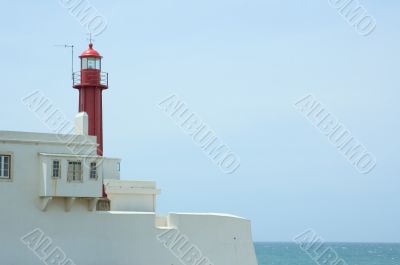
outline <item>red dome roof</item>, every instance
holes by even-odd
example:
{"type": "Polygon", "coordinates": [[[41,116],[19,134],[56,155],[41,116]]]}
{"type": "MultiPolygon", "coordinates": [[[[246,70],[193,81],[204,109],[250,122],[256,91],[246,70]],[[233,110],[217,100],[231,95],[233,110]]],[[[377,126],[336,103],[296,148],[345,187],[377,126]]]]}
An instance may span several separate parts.
{"type": "Polygon", "coordinates": [[[91,43],[89,43],[89,48],[82,53],[79,57],[81,58],[88,57],[94,57],[101,58],[101,56],[97,51],[93,49],[93,44],[91,43]]]}

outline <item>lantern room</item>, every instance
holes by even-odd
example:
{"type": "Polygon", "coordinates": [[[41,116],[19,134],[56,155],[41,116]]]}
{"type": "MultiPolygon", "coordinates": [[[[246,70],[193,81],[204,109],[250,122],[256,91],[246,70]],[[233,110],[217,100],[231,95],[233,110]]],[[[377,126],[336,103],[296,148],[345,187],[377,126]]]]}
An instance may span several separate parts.
{"type": "Polygon", "coordinates": [[[93,44],[89,42],[89,47],[79,56],[80,60],[80,71],[73,73],[73,84],[74,88],[80,88],[87,85],[94,86],[104,89],[108,89],[108,74],[101,71],[101,63],[102,57],[99,52],[93,49],[93,44]]]}
{"type": "Polygon", "coordinates": [[[86,50],[79,56],[81,60],[81,68],[82,70],[87,69],[92,69],[101,70],[101,58],[102,58],[98,52],[97,51],[93,49],[93,45],[91,42],[89,45],[89,48],[86,50]]]}

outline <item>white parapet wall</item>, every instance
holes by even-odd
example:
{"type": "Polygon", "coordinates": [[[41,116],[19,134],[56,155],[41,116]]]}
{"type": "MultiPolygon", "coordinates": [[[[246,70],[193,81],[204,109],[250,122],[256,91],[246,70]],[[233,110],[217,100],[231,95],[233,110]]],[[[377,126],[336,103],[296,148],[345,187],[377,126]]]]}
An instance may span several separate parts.
{"type": "MultiPolygon", "coordinates": [[[[250,220],[233,215],[214,213],[171,213],[166,216],[164,221],[159,228],[165,231],[159,234],[158,239],[182,264],[186,264],[188,260],[186,259],[188,255],[185,250],[192,249],[191,256],[195,257],[193,263],[187,263],[190,264],[203,265],[202,261],[208,260],[203,264],[252,265],[256,265],[257,263],[251,235],[251,225],[250,220]]],[[[160,219],[158,218],[157,223],[160,224],[160,219]]]]}
{"type": "Polygon", "coordinates": [[[110,201],[110,210],[113,211],[150,212],[155,212],[156,208],[156,198],[159,193],[160,195],[160,190],[156,188],[156,183],[152,181],[131,181],[125,180],[105,179],[104,181],[105,189],[107,196],[110,201]]]}

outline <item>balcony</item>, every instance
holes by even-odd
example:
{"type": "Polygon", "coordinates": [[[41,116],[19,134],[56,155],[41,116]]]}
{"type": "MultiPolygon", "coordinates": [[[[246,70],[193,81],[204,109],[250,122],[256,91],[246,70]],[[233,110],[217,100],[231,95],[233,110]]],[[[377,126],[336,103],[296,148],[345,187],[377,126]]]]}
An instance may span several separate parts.
{"type": "Polygon", "coordinates": [[[85,74],[83,79],[80,71],[72,73],[73,85],[74,88],[78,88],[82,86],[89,86],[98,85],[104,88],[108,88],[108,73],[106,72],[100,72],[94,69],[90,70],[85,70],[85,74]]]}
{"type": "Polygon", "coordinates": [[[103,197],[103,179],[119,179],[119,166],[120,160],[116,158],[109,158],[96,156],[65,154],[61,154],[39,153],[41,173],[39,195],[42,200],[42,210],[45,211],[50,201],[54,198],[60,198],[65,200],[66,211],[70,211],[74,201],[79,198],[89,200],[89,210],[95,210],[98,199],[103,197]]]}

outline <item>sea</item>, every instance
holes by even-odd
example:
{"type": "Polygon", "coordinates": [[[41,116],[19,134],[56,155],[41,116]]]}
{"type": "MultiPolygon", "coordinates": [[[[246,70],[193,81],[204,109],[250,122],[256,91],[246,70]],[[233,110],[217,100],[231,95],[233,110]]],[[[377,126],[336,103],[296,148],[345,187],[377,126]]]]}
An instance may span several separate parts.
{"type": "MultiPolygon", "coordinates": [[[[321,255],[320,258],[314,254],[303,251],[297,243],[273,243],[257,242],[255,245],[255,249],[259,265],[400,265],[400,243],[324,243],[324,249],[329,249],[330,252],[335,253],[338,257],[335,262],[335,258],[331,259],[324,259],[321,255]]],[[[324,254],[323,253],[322,249],[320,254],[324,254]]]]}

